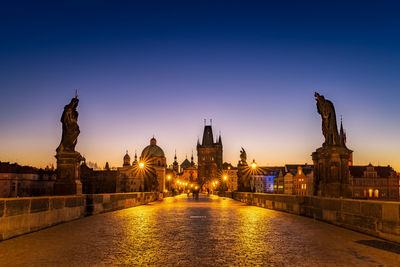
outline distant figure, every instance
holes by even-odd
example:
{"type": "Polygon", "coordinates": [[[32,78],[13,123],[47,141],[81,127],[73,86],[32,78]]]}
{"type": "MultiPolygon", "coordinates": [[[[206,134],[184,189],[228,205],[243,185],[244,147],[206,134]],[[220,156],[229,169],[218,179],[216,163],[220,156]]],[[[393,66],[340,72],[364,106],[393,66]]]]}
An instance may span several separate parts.
{"type": "Polygon", "coordinates": [[[325,99],[324,96],[320,95],[315,91],[315,97],[317,102],[317,106],[318,112],[322,118],[322,131],[325,138],[325,141],[323,145],[340,145],[340,141],[337,126],[336,115],[333,103],[330,101],[325,99]]]}
{"type": "Polygon", "coordinates": [[[59,146],[56,151],[59,152],[74,152],[78,137],[80,133],[79,127],[77,122],[78,120],[78,115],[77,108],[79,101],[76,93],[74,97],[69,104],[64,107],[64,111],[61,118],[62,126],[62,137],[61,142],[59,146]]]}

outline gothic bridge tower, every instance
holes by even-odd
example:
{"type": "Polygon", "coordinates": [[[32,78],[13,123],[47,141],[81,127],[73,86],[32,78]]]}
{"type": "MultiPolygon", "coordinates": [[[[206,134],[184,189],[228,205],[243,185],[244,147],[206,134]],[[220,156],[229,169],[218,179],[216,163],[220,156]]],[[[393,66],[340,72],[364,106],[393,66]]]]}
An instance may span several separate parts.
{"type": "Polygon", "coordinates": [[[198,140],[197,146],[198,160],[198,181],[201,186],[208,182],[215,179],[219,179],[222,171],[223,155],[223,148],[222,144],[221,135],[219,135],[218,139],[214,144],[213,134],[211,125],[205,125],[203,134],[202,143],[198,140]]]}

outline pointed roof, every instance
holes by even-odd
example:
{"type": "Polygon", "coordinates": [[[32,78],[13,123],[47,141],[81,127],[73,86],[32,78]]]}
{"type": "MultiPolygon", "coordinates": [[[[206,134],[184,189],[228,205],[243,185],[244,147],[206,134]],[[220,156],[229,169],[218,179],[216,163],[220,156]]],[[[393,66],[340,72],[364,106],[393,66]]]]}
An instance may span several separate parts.
{"type": "Polygon", "coordinates": [[[202,146],[213,146],[214,142],[213,137],[212,126],[210,125],[205,125],[204,130],[202,142],[202,146]]]}
{"type": "Polygon", "coordinates": [[[340,133],[340,139],[341,145],[346,146],[347,139],[346,134],[343,127],[342,116],[341,118],[340,133]]]}
{"type": "Polygon", "coordinates": [[[186,159],[182,162],[181,167],[182,168],[187,168],[191,166],[191,164],[188,159],[186,155],[186,159]]]}

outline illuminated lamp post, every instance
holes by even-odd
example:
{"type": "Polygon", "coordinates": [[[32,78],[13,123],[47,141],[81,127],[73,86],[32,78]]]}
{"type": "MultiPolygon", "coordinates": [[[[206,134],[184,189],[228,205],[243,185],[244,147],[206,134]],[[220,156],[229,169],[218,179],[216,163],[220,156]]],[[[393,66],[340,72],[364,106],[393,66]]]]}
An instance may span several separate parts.
{"type": "Polygon", "coordinates": [[[227,177],[228,179],[227,175],[224,175],[223,178],[224,184],[224,188],[226,191],[230,191],[226,189],[228,189],[227,182],[227,177]]]}
{"type": "Polygon", "coordinates": [[[170,191],[170,185],[171,175],[169,175],[167,176],[168,184],[168,191],[170,191]]]}
{"type": "Polygon", "coordinates": [[[256,172],[257,166],[257,162],[256,164],[255,159],[253,159],[253,162],[251,164],[251,172],[250,187],[252,192],[256,191],[255,190],[255,178],[254,176],[256,172]]]}

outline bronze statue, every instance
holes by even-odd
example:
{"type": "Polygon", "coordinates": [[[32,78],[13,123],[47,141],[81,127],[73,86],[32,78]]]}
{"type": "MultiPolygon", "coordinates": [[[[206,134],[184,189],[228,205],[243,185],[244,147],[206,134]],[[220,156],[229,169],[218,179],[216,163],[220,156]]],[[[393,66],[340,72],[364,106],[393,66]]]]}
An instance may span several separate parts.
{"type": "Polygon", "coordinates": [[[247,161],[247,155],[244,149],[242,148],[244,147],[241,147],[240,156],[241,162],[244,163],[247,161]]]}
{"type": "Polygon", "coordinates": [[[59,146],[56,151],[59,152],[74,152],[78,137],[80,133],[79,127],[77,122],[78,118],[77,105],[78,107],[79,100],[77,97],[77,92],[74,97],[69,104],[64,107],[64,111],[61,118],[62,126],[62,137],[61,142],[59,146]]]}
{"type": "Polygon", "coordinates": [[[317,106],[318,112],[322,118],[322,131],[325,138],[325,141],[323,145],[340,145],[339,136],[337,126],[336,115],[333,103],[330,101],[325,99],[324,96],[320,95],[315,91],[315,97],[317,102],[317,106]]]}

